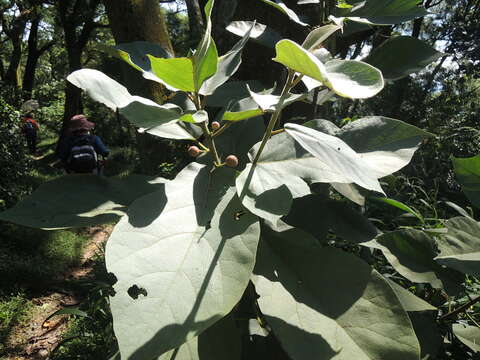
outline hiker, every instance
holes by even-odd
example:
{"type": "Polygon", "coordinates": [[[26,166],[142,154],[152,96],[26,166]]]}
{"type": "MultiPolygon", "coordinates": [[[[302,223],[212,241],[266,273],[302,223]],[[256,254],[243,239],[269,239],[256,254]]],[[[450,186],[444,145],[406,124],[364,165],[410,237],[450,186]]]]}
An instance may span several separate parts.
{"type": "Polygon", "coordinates": [[[67,173],[84,173],[101,174],[103,162],[99,160],[98,156],[106,157],[110,152],[99,137],[89,133],[94,128],[95,124],[89,121],[84,114],[79,114],[72,117],[66,129],[66,134],[59,146],[58,155],[67,173]]]}
{"type": "Polygon", "coordinates": [[[34,118],[33,113],[29,112],[24,115],[23,118],[22,132],[26,139],[27,145],[31,154],[36,154],[37,137],[37,133],[39,129],[39,125],[34,118]]]}

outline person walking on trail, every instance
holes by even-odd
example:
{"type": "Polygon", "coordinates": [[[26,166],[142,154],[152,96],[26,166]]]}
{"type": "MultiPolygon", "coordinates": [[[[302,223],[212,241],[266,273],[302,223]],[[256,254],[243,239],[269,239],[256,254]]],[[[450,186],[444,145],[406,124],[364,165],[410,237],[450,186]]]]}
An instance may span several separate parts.
{"type": "Polygon", "coordinates": [[[102,163],[97,156],[107,157],[109,153],[108,149],[104,144],[100,137],[89,133],[95,127],[94,123],[89,121],[84,114],[79,114],[72,117],[66,129],[66,135],[59,146],[58,155],[67,173],[85,173],[100,174],[102,170],[102,163]]]}
{"type": "Polygon", "coordinates": [[[34,118],[33,113],[28,113],[23,116],[22,132],[26,139],[27,145],[29,150],[32,155],[36,153],[37,137],[37,133],[39,130],[39,126],[34,118]]]}

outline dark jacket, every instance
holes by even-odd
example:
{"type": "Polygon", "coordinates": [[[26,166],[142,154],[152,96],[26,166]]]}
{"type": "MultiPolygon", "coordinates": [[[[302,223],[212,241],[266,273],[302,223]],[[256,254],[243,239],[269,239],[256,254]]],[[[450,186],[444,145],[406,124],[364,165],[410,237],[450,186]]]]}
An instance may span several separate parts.
{"type": "Polygon", "coordinates": [[[101,155],[105,157],[109,155],[109,149],[105,146],[100,137],[90,134],[85,135],[70,135],[64,138],[59,147],[58,151],[58,155],[62,162],[66,163],[70,154],[70,151],[76,139],[80,136],[86,136],[90,137],[91,143],[97,153],[97,154],[101,155]]]}

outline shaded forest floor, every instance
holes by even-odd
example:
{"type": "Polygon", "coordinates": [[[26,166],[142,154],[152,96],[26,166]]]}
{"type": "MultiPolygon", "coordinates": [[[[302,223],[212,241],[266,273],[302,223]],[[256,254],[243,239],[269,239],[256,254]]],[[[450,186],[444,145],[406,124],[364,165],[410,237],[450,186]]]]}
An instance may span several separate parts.
{"type": "Polygon", "coordinates": [[[70,329],[75,322],[71,314],[61,314],[50,317],[54,313],[62,309],[73,313],[78,310],[82,303],[87,300],[88,294],[81,285],[87,283],[93,285],[97,279],[96,268],[101,260],[104,245],[113,227],[110,225],[88,228],[82,236],[86,237],[78,263],[67,268],[48,284],[23,284],[24,291],[33,290],[29,295],[23,295],[23,314],[21,310],[17,314],[17,319],[12,319],[10,328],[4,329],[2,359],[8,360],[27,359],[39,359],[46,358],[60,346],[67,339],[67,335],[70,329]],[[41,292],[37,289],[41,287],[41,292]]]}
{"type": "MultiPolygon", "coordinates": [[[[110,284],[104,263],[104,245],[113,228],[113,224],[80,229],[48,231],[27,228],[0,222],[0,359],[5,360],[32,359],[106,359],[115,349],[115,339],[111,330],[111,318],[108,305],[108,297],[110,284]],[[65,313],[51,316],[62,308],[65,313]]],[[[34,163],[28,180],[34,188],[44,182],[63,174],[54,154],[54,142],[46,140],[40,144],[38,153],[33,157],[34,163]]],[[[117,174],[130,172],[129,163],[125,159],[128,149],[112,149],[113,157],[110,172],[117,174]]]]}

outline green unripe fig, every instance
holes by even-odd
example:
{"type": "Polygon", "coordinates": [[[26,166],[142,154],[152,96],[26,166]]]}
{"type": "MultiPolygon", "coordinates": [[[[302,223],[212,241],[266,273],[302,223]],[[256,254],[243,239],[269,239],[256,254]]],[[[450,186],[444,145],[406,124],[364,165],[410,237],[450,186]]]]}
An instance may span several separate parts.
{"type": "Polygon", "coordinates": [[[198,157],[200,155],[201,151],[197,146],[190,146],[188,149],[188,154],[192,157],[198,157]]]}
{"type": "Polygon", "coordinates": [[[238,166],[238,158],[234,155],[230,155],[226,157],[225,161],[225,165],[229,166],[230,167],[234,168],[238,166]]]}

